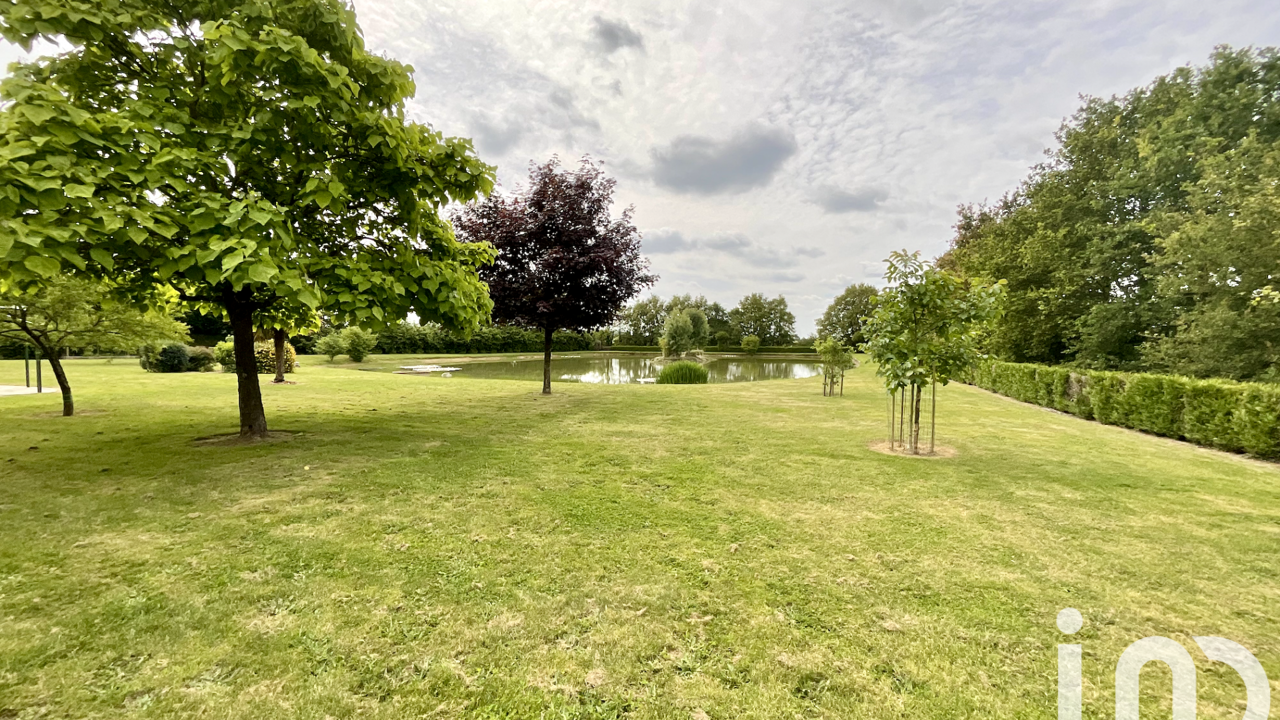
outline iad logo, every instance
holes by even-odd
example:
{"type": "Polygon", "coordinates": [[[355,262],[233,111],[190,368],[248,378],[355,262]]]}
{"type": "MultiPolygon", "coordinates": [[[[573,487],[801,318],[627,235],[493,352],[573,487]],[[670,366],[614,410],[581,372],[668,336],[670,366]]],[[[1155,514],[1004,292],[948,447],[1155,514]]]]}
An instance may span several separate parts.
{"type": "MultiPolygon", "coordinates": [[[[1172,720],[1193,720],[1196,716],[1197,686],[1195,664],[1186,649],[1174,640],[1164,637],[1147,637],[1132,643],[1121,655],[1115,670],[1116,706],[1116,720],[1139,720],[1139,673],[1148,662],[1157,661],[1165,663],[1172,671],[1172,720]]],[[[1195,642],[1210,660],[1227,664],[1243,678],[1247,692],[1247,703],[1242,720],[1267,720],[1270,709],[1270,686],[1263,667],[1251,653],[1238,643],[1219,637],[1194,637],[1195,642]]],[[[1082,646],[1078,644],[1059,644],[1058,649],[1059,720],[1080,720],[1082,713],[1082,646]]],[[[1083,627],[1082,613],[1072,608],[1066,608],[1057,615],[1057,626],[1064,634],[1072,635],[1083,627]]]]}

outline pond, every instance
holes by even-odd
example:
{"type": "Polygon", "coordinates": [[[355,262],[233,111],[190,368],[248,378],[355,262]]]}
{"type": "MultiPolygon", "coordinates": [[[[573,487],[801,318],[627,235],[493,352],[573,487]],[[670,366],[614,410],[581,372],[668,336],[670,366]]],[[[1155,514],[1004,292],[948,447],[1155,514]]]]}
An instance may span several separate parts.
{"type": "MultiPolygon", "coordinates": [[[[552,357],[552,381],[615,384],[651,382],[657,377],[660,368],[652,357],[641,355],[604,355],[570,356],[552,357]]],[[[710,383],[742,382],[778,379],[808,378],[821,374],[821,367],[815,360],[732,357],[711,360],[707,365],[710,383]]],[[[460,364],[453,376],[491,379],[510,379],[542,381],[543,359],[521,359],[516,360],[482,361],[460,364]]]]}

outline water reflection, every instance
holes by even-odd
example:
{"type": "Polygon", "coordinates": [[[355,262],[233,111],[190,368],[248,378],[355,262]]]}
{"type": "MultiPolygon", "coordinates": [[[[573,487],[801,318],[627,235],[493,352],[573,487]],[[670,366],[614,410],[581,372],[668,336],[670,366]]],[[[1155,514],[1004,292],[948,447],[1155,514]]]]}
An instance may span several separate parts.
{"type": "MultiPolygon", "coordinates": [[[[552,380],[558,382],[578,382],[602,384],[625,384],[652,381],[658,376],[659,366],[651,357],[628,355],[554,358],[552,362],[552,380]]],[[[711,383],[742,382],[777,379],[806,378],[821,374],[820,366],[815,361],[803,360],[742,358],[716,359],[707,364],[711,383]]],[[[542,380],[543,364],[541,359],[516,360],[467,363],[454,375],[488,379],[542,380]]]]}

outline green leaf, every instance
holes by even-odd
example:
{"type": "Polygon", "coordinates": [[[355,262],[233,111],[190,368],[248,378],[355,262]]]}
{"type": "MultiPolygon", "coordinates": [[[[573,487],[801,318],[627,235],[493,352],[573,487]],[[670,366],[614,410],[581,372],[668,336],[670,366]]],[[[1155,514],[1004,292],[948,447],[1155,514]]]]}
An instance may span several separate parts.
{"type": "Polygon", "coordinates": [[[259,283],[266,283],[279,272],[274,266],[268,263],[259,262],[249,267],[248,274],[250,279],[259,283]]]}
{"type": "Polygon", "coordinates": [[[57,111],[48,107],[33,105],[23,105],[22,110],[23,114],[36,125],[42,125],[58,115],[57,111]]]}
{"type": "Polygon", "coordinates": [[[93,197],[95,188],[93,185],[81,184],[67,184],[63,186],[65,194],[69,197],[76,198],[89,198],[93,197]]]}
{"type": "Polygon", "coordinates": [[[61,268],[61,263],[57,260],[52,258],[36,255],[30,255],[24,261],[24,265],[32,271],[44,277],[52,277],[58,274],[61,268]]]}
{"type": "Polygon", "coordinates": [[[114,259],[109,252],[101,248],[90,248],[89,254],[93,259],[109,271],[114,269],[115,263],[114,259]]]}

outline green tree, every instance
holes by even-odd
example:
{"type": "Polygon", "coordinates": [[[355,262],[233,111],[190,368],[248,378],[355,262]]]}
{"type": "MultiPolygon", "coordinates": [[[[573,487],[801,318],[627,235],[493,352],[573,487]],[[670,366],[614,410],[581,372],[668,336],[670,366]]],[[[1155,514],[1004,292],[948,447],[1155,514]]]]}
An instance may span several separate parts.
{"type": "Polygon", "coordinates": [[[663,329],[665,319],[667,315],[666,305],[657,295],[652,295],[623,309],[620,313],[616,325],[621,344],[630,345],[658,345],[663,329]]]}
{"type": "Polygon", "coordinates": [[[758,292],[743,298],[736,308],[730,311],[729,315],[738,336],[754,335],[765,345],[775,346],[786,345],[795,340],[795,317],[789,310],[785,298],[781,296],[770,300],[758,292]]]}
{"type": "Polygon", "coordinates": [[[62,394],[64,416],[74,415],[74,395],[60,357],[67,351],[89,349],[131,352],[144,345],[172,340],[188,340],[187,326],[158,311],[144,312],[115,300],[100,283],[65,277],[58,277],[24,291],[12,290],[0,293],[0,338],[25,342],[36,348],[49,362],[62,394]]]}
{"type": "Polygon", "coordinates": [[[843,395],[843,384],[845,372],[849,369],[857,367],[853,349],[844,345],[839,339],[832,335],[814,342],[813,346],[823,366],[823,396],[834,396],[838,387],[840,395],[843,395]]]}
{"type": "Polygon", "coordinates": [[[703,311],[695,307],[690,307],[682,311],[685,316],[689,319],[692,329],[692,344],[694,348],[704,348],[710,343],[710,336],[707,318],[703,311]]]}
{"type": "Polygon", "coordinates": [[[1177,319],[1165,335],[1154,338],[1144,348],[1145,361],[1153,368],[1184,375],[1226,377],[1239,380],[1273,377],[1280,355],[1280,308],[1272,291],[1280,277],[1280,141],[1267,143],[1252,135],[1230,151],[1202,160],[1199,180],[1189,188],[1186,211],[1157,215],[1151,223],[1160,252],[1153,257],[1161,295],[1177,319]]]}
{"type": "Polygon", "coordinates": [[[873,310],[873,300],[878,292],[874,286],[863,284],[854,284],[845,289],[824,312],[818,323],[818,338],[833,338],[844,344],[858,348],[866,341],[863,332],[864,320],[873,310]]]}
{"type": "Polygon", "coordinates": [[[731,324],[728,313],[720,303],[709,301],[705,296],[687,294],[674,296],[666,303],[664,317],[673,312],[688,309],[696,309],[704,314],[707,324],[709,338],[722,331],[731,332],[731,324]]]}
{"type": "Polygon", "coordinates": [[[730,334],[726,331],[720,331],[715,334],[715,338],[717,349],[721,351],[727,351],[730,345],[730,334]]]}
{"type": "Polygon", "coordinates": [[[664,324],[663,336],[660,341],[664,356],[680,357],[696,347],[695,342],[695,328],[688,313],[680,311],[669,314],[664,324]]]}
{"type": "Polygon", "coordinates": [[[469,201],[491,189],[493,170],[475,158],[469,140],[450,139],[405,118],[405,102],[415,90],[407,66],[366,51],[351,8],[339,0],[195,0],[178,3],[13,0],[0,5],[0,34],[25,48],[40,40],[57,44],[65,51],[17,66],[0,89],[0,283],[24,291],[62,273],[110,278],[120,290],[142,300],[170,287],[187,303],[225,313],[233,329],[242,435],[263,436],[267,431],[253,348],[254,316],[278,306],[313,308],[346,323],[377,325],[411,313],[465,332],[477,327],[492,307],[476,269],[494,258],[491,246],[459,244],[438,210],[448,203],[469,201]]]}
{"type": "MultiPolygon", "coordinates": [[[[1186,291],[1176,278],[1182,273],[1176,258],[1164,259],[1182,222],[1203,223],[1210,211],[1223,218],[1251,213],[1255,230],[1265,217],[1248,208],[1252,196],[1233,191],[1229,200],[1215,199],[1212,209],[1205,205],[1204,186],[1239,161],[1233,183],[1260,172],[1265,152],[1243,150],[1247,142],[1263,148],[1280,140],[1280,54],[1273,48],[1237,50],[1219,48],[1204,67],[1182,67],[1118,98],[1090,98],[1059,130],[1059,147],[1018,189],[993,206],[961,208],[953,246],[942,263],[970,277],[1000,277],[1008,280],[1006,312],[991,330],[991,349],[1005,359],[1125,369],[1163,367],[1244,377],[1266,363],[1262,355],[1240,345],[1254,319],[1265,324],[1264,312],[1251,317],[1237,301],[1224,307],[1219,296],[1186,291]]],[[[1223,278],[1233,274],[1225,247],[1213,271],[1223,278]]]]}
{"type": "Polygon", "coordinates": [[[741,339],[741,348],[749,355],[753,355],[757,353],[761,345],[761,339],[754,335],[747,335],[741,339]]]}
{"type": "MultiPolygon", "coordinates": [[[[1003,283],[987,284],[964,280],[952,272],[922,263],[918,254],[899,251],[890,256],[885,277],[890,287],[879,294],[865,329],[868,337],[866,348],[891,394],[890,444],[903,443],[912,454],[919,451],[921,408],[924,387],[931,387],[935,399],[937,383],[944,385],[980,359],[979,344],[983,327],[999,316],[1003,283]],[[899,411],[896,440],[894,411],[899,411]]],[[[936,419],[936,399],[930,404],[931,428],[936,419]]],[[[931,429],[930,452],[934,449],[931,429]]]]}

